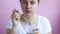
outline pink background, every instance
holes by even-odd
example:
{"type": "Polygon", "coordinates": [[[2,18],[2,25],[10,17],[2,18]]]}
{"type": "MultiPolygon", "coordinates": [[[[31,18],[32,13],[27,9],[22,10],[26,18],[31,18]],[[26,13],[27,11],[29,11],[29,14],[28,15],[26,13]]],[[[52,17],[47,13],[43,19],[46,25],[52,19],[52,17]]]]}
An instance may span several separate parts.
{"type": "MultiPolygon", "coordinates": [[[[38,15],[41,15],[46,17],[50,20],[51,24],[53,30],[52,31],[53,34],[60,34],[60,7],[59,3],[60,5],[59,0],[41,0],[38,11],[38,13],[37,11],[38,15]]],[[[18,9],[20,13],[22,13],[20,5],[18,0],[0,0],[0,34],[6,34],[6,27],[11,15],[12,11],[14,8],[18,9]]]]}

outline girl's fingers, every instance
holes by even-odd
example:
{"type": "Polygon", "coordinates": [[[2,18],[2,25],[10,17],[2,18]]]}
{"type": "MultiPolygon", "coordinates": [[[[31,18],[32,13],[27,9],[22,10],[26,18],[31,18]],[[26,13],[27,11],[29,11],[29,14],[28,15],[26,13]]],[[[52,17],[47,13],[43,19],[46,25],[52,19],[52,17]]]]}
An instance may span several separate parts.
{"type": "Polygon", "coordinates": [[[11,18],[17,20],[20,19],[20,15],[17,9],[14,8],[13,12],[11,16],[13,17],[11,18]]]}
{"type": "Polygon", "coordinates": [[[35,34],[36,34],[40,33],[39,29],[35,29],[33,32],[35,34]]]}

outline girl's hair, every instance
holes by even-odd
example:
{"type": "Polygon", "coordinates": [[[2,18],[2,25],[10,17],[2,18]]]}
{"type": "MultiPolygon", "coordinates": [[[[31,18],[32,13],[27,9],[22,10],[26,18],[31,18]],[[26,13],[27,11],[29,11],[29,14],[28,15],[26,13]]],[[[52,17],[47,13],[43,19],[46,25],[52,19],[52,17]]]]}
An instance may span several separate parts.
{"type": "MultiPolygon", "coordinates": [[[[40,0],[37,1],[40,2],[40,0]]],[[[22,0],[20,0],[20,1],[21,1],[22,0]]]]}

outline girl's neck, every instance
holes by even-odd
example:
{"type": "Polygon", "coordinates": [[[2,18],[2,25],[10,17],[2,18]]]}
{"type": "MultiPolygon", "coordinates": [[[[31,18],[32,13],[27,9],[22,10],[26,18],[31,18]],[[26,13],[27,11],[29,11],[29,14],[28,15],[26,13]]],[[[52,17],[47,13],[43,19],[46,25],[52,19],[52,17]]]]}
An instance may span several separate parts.
{"type": "Polygon", "coordinates": [[[27,21],[31,21],[36,18],[37,18],[37,14],[34,14],[30,16],[23,15],[24,17],[23,18],[27,21]]]}

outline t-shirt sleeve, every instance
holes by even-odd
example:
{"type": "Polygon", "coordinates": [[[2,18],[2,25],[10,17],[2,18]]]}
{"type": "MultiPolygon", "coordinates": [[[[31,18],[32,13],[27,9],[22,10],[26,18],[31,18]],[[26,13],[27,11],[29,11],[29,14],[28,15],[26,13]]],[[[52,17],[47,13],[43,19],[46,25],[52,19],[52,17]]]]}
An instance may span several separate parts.
{"type": "Polygon", "coordinates": [[[43,21],[44,25],[43,23],[44,29],[44,33],[47,33],[52,31],[52,30],[49,20],[45,17],[44,17],[43,21]]]}
{"type": "Polygon", "coordinates": [[[8,29],[12,29],[12,20],[9,20],[9,21],[6,28],[8,29]]]}

